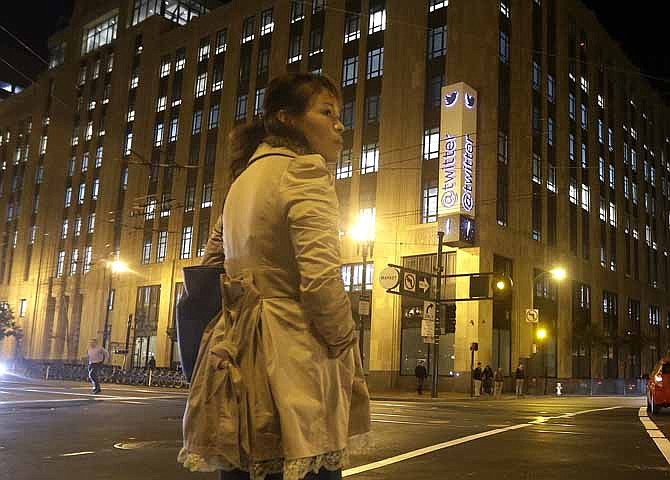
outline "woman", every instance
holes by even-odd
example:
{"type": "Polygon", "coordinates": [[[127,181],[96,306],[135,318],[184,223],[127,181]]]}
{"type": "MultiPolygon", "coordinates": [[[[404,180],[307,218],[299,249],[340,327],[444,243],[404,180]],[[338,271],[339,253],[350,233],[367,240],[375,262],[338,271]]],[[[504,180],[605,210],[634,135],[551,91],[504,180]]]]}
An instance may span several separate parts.
{"type": "Polygon", "coordinates": [[[338,206],[332,178],[325,163],[336,163],[342,148],[339,89],[329,78],[311,74],[286,74],[271,81],[266,89],[263,118],[231,133],[232,166],[236,178],[228,194],[222,215],[208,243],[203,264],[224,263],[228,277],[221,283],[225,309],[219,320],[211,322],[203,337],[184,418],[184,445],[178,459],[193,471],[223,470],[221,479],[340,479],[350,438],[370,431],[369,398],[358,351],[355,325],[340,273],[338,206]]]}

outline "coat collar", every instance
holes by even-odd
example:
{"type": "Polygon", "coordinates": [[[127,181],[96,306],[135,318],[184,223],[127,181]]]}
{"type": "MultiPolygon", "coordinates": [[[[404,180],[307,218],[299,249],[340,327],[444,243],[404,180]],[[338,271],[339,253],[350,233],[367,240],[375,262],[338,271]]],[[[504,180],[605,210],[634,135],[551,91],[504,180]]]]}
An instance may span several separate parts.
{"type": "Polygon", "coordinates": [[[286,156],[294,158],[298,156],[298,154],[289,148],[285,147],[276,147],[272,146],[265,142],[262,142],[251,157],[248,162],[249,165],[256,161],[258,158],[269,155],[279,155],[286,156]]]}

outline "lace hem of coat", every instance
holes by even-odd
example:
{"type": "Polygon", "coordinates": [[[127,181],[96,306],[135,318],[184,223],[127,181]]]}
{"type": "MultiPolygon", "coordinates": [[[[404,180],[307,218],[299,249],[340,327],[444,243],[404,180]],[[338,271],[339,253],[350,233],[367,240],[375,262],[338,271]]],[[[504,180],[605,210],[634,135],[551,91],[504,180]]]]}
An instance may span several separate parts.
{"type": "MultiPolygon", "coordinates": [[[[250,480],[264,480],[267,475],[283,473],[283,480],[302,480],[309,472],[317,473],[323,468],[333,471],[343,468],[348,462],[348,453],[345,449],[340,451],[326,453],[321,455],[291,460],[277,459],[255,462],[242,470],[250,472],[250,480]]],[[[189,452],[183,447],[178,456],[178,461],[192,472],[211,472],[220,470],[229,471],[240,468],[229,463],[222,456],[215,456],[207,459],[198,454],[189,452]]]]}

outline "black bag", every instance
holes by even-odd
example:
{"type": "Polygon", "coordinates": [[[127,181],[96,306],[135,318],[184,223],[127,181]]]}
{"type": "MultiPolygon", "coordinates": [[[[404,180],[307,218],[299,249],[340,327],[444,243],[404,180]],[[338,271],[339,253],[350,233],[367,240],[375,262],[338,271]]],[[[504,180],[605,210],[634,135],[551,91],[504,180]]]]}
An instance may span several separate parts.
{"type": "Polygon", "coordinates": [[[184,268],[184,291],[176,307],[176,323],[179,348],[183,372],[186,378],[190,383],[197,357],[202,336],[209,322],[218,315],[222,308],[222,298],[220,286],[220,277],[225,271],[223,266],[202,265],[184,268]]]}

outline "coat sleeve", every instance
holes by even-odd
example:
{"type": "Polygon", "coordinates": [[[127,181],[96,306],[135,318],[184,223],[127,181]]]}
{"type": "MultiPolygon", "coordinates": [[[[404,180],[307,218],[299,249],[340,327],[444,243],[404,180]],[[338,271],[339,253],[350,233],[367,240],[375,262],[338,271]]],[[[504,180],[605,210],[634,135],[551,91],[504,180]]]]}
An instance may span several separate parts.
{"type": "Polygon", "coordinates": [[[223,216],[221,215],[218,219],[213,230],[210,235],[207,243],[202,261],[202,265],[224,265],[225,256],[223,240],[223,216]]]}
{"type": "Polygon", "coordinates": [[[286,214],[290,237],[296,258],[300,277],[300,287],[301,301],[307,319],[311,320],[318,334],[328,347],[329,357],[338,357],[350,348],[355,341],[355,326],[351,313],[351,306],[342,281],[339,235],[339,220],[338,203],[331,176],[321,156],[315,155],[298,157],[292,161],[283,176],[280,186],[280,197],[286,214]]]}

